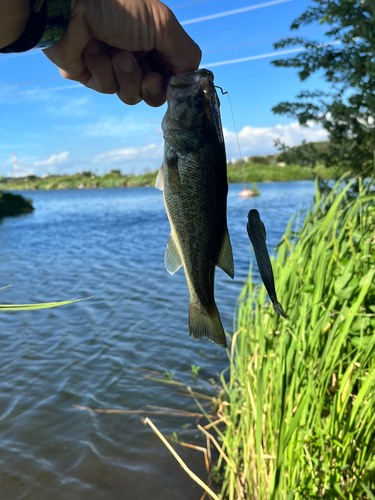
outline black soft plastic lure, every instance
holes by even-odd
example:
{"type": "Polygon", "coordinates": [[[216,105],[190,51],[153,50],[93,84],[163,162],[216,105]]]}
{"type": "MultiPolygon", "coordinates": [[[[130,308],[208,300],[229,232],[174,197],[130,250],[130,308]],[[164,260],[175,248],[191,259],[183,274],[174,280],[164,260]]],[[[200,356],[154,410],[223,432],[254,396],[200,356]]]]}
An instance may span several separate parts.
{"type": "Polygon", "coordinates": [[[247,230],[249,237],[254,249],[256,259],[261,277],[273,305],[275,312],[287,319],[287,316],[277,298],[275,287],[274,277],[272,268],[266,245],[266,232],[265,227],[260,218],[259,212],[255,209],[249,210],[248,217],[247,230]]]}

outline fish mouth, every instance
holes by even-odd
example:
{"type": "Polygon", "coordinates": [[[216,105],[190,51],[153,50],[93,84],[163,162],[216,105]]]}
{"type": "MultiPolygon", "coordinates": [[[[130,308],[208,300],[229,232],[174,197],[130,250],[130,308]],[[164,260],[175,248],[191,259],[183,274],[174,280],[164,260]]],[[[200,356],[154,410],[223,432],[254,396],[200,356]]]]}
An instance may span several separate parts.
{"type": "Polygon", "coordinates": [[[212,72],[206,69],[200,69],[193,72],[188,72],[176,75],[174,75],[170,78],[169,83],[170,88],[175,89],[185,89],[193,85],[199,84],[205,81],[213,85],[214,80],[214,76],[212,72]]]}
{"type": "Polygon", "coordinates": [[[216,95],[216,91],[214,85],[214,76],[212,72],[206,69],[200,69],[193,72],[188,72],[172,76],[169,81],[168,86],[168,94],[172,99],[183,100],[187,98],[195,93],[203,90],[203,93],[208,101],[213,95],[216,95]]]}
{"type": "Polygon", "coordinates": [[[210,70],[204,69],[199,69],[193,72],[188,72],[172,76],[170,79],[168,84],[167,97],[168,102],[175,101],[181,102],[187,99],[200,94],[204,96],[205,106],[206,111],[210,117],[210,121],[214,123],[219,142],[223,143],[224,141],[219,109],[220,104],[214,84],[214,75],[210,70]]]}

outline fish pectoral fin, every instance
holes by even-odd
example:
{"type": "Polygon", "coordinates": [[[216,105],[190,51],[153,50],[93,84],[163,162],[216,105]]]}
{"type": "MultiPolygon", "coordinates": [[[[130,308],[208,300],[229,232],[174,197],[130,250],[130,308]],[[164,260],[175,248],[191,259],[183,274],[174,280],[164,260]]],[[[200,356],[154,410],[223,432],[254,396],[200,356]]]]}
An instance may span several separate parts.
{"type": "Polygon", "coordinates": [[[164,187],[164,180],[163,165],[162,165],[159,170],[157,176],[155,184],[155,188],[160,189],[158,190],[163,191],[164,187]]]}
{"type": "Polygon", "coordinates": [[[232,249],[228,231],[226,227],[225,233],[222,244],[217,263],[215,264],[219,267],[225,272],[233,279],[234,277],[234,266],[232,249]]]}
{"type": "Polygon", "coordinates": [[[165,253],[164,260],[166,270],[172,275],[179,270],[182,265],[182,260],[174,239],[172,234],[169,239],[165,253]]]}

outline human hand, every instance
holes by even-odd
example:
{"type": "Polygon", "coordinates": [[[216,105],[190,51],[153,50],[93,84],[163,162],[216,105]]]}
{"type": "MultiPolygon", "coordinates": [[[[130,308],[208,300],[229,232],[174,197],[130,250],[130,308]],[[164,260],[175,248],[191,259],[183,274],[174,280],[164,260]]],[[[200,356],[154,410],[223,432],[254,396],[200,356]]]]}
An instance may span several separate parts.
{"type": "Polygon", "coordinates": [[[72,0],[71,18],[67,32],[57,44],[42,51],[58,67],[63,77],[80,82],[84,85],[99,92],[111,94],[116,93],[124,103],[132,105],[144,100],[149,106],[160,106],[166,101],[166,84],[172,71],[176,74],[196,70],[199,65],[201,57],[200,48],[187,34],[178,22],[171,10],[158,0],[72,0]]]}

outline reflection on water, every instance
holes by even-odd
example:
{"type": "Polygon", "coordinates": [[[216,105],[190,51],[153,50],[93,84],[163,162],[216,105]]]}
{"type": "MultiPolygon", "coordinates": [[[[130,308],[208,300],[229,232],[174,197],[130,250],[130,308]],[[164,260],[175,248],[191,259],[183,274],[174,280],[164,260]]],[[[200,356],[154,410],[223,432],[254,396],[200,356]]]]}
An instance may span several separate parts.
{"type": "MultiPolygon", "coordinates": [[[[149,409],[148,405],[178,409],[196,409],[190,398],[176,396],[174,389],[145,377],[150,374],[169,372],[190,385],[195,384],[190,365],[201,366],[200,376],[207,381],[227,366],[227,353],[206,341],[195,342],[187,335],[187,308],[189,296],[183,270],[171,277],[164,269],[163,258],[170,231],[161,193],[153,188],[32,192],[35,213],[4,220],[0,227],[1,271],[0,287],[11,284],[11,288],[1,291],[1,303],[24,303],[81,298],[93,295],[93,299],[68,306],[42,311],[2,313],[0,321],[0,490],[4,499],[68,500],[120,500],[166,499],[193,500],[201,498],[201,491],[185,474],[150,429],[143,426],[140,415],[95,414],[77,409],[74,405],[96,408],[149,409]]],[[[248,271],[250,255],[246,229],[247,215],[250,208],[258,208],[267,229],[267,241],[270,250],[277,244],[292,213],[310,203],[314,191],[313,182],[306,182],[260,184],[262,196],[251,201],[236,196],[243,186],[231,185],[228,199],[228,222],[234,254],[235,277],[233,281],[218,268],[215,289],[218,308],[225,328],[232,332],[234,306],[248,271]]],[[[180,432],[189,419],[166,415],[155,415],[151,418],[163,433],[180,432]]],[[[179,453],[193,470],[204,478],[203,458],[195,451],[178,448],[179,453]]],[[[209,383],[199,382],[205,392],[209,391],[209,383]]]]}

